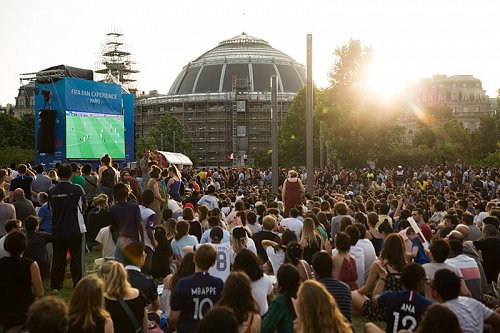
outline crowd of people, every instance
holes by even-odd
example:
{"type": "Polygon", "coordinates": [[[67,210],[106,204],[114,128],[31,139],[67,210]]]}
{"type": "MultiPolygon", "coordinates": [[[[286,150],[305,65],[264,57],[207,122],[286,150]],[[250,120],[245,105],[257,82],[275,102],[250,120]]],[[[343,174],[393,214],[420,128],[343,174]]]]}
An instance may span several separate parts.
{"type": "Polygon", "coordinates": [[[353,332],[353,317],[366,316],[365,332],[500,332],[500,303],[497,286],[500,281],[500,170],[489,167],[466,167],[461,164],[404,168],[337,169],[332,163],[313,173],[314,193],[306,193],[307,172],[299,168],[279,171],[279,192],[271,192],[271,170],[255,168],[182,168],[158,165],[147,150],[135,169],[119,168],[108,155],[103,156],[99,168],[75,163],[58,165],[51,169],[23,164],[0,170],[0,332],[132,332],[301,332],[353,332]],[[68,305],[57,296],[45,296],[44,283],[57,295],[70,274],[73,287],[68,305]],[[88,251],[101,252],[92,270],[85,266],[88,251]]]}

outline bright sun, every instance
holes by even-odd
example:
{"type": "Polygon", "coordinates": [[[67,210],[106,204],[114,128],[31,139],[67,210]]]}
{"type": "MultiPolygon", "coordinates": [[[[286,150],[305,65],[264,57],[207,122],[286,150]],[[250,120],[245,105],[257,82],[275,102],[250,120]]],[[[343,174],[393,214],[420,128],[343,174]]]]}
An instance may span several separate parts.
{"type": "Polygon", "coordinates": [[[405,81],[398,69],[389,62],[375,57],[372,61],[367,71],[365,80],[367,87],[371,92],[379,97],[386,102],[393,100],[403,87],[405,81]]]}

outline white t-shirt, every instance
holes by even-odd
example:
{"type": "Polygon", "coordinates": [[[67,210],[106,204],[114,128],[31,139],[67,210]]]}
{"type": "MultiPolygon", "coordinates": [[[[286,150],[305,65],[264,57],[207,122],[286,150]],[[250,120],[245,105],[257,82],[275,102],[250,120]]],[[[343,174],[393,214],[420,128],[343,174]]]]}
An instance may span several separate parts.
{"type": "Polygon", "coordinates": [[[291,217],[290,218],[286,218],[281,221],[280,224],[283,227],[287,227],[296,234],[298,240],[299,238],[300,240],[303,224],[300,220],[299,220],[295,218],[291,217]]]}
{"type": "Polygon", "coordinates": [[[375,250],[371,241],[367,239],[361,239],[356,243],[356,247],[359,247],[363,249],[364,253],[364,267],[365,269],[364,279],[365,283],[367,279],[369,274],[370,269],[377,258],[375,250]]]}
{"type": "MultiPolygon", "coordinates": [[[[351,246],[349,252],[354,258],[356,263],[356,268],[358,276],[358,278],[356,282],[359,288],[360,287],[364,285],[365,277],[365,266],[364,251],[361,247],[355,246],[351,246]]],[[[337,249],[333,249],[332,251],[332,255],[334,255],[338,254],[338,250],[337,249]]]]}
{"type": "Polygon", "coordinates": [[[233,261],[234,252],[231,247],[228,243],[224,243],[216,244],[212,243],[217,250],[217,257],[215,265],[211,267],[208,271],[210,275],[217,277],[221,279],[225,282],[227,278],[230,273],[231,264],[233,261]]]}
{"type": "Polygon", "coordinates": [[[257,251],[255,243],[252,238],[247,238],[247,242],[246,245],[247,249],[251,250],[253,253],[257,255],[257,251]]]}
{"type": "MultiPolygon", "coordinates": [[[[144,232],[144,245],[148,247],[152,250],[153,250],[154,252],[155,248],[151,242],[146,230],[148,226],[149,225],[154,224],[156,220],[155,213],[152,209],[139,205],[141,216],[141,222],[144,232]]],[[[153,229],[153,233],[154,235],[154,231],[153,229]]]]}
{"type": "Polygon", "coordinates": [[[446,302],[445,304],[449,306],[456,315],[463,332],[464,333],[482,333],[484,329],[484,320],[490,317],[493,311],[478,301],[472,298],[461,296],[457,298],[446,302]]]}
{"type": "Polygon", "coordinates": [[[277,275],[277,273],[282,264],[284,263],[285,259],[285,253],[282,249],[276,252],[274,248],[270,246],[269,245],[266,249],[266,253],[271,264],[273,269],[274,275],[277,275]]]}
{"type": "Polygon", "coordinates": [[[252,282],[252,294],[255,300],[259,307],[260,311],[260,315],[262,316],[267,313],[268,309],[267,296],[271,294],[273,289],[272,283],[268,276],[265,273],[260,279],[252,282]]]}
{"type": "Polygon", "coordinates": [[[114,259],[115,257],[115,251],[116,245],[114,241],[113,240],[109,225],[108,226],[101,229],[100,230],[97,235],[95,240],[101,244],[102,246],[102,257],[106,259],[114,259]]]}
{"type": "Polygon", "coordinates": [[[457,266],[445,263],[428,263],[423,265],[422,266],[426,273],[427,277],[431,280],[433,280],[436,272],[437,271],[441,269],[447,269],[453,272],[458,276],[461,278],[463,277],[461,272],[457,266]]]}
{"type": "Polygon", "coordinates": [[[7,235],[4,235],[4,236],[0,238],[0,258],[7,257],[9,256],[9,253],[5,250],[4,246],[5,240],[7,235]]]}

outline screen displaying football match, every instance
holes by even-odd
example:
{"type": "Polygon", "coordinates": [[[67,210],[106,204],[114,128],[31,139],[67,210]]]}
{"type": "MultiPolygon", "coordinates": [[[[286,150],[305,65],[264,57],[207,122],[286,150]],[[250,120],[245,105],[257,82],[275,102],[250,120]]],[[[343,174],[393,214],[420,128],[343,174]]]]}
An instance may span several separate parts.
{"type": "Polygon", "coordinates": [[[124,118],[123,115],[100,114],[79,112],[66,111],[66,159],[99,159],[106,153],[115,159],[121,159],[125,158],[124,118]]]}

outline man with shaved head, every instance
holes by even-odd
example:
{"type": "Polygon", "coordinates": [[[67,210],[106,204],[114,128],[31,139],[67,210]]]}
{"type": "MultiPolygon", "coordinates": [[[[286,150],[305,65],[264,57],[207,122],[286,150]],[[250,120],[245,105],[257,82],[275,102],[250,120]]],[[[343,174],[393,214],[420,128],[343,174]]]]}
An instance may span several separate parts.
{"type": "Polygon", "coordinates": [[[16,188],[14,191],[13,196],[14,200],[13,204],[15,208],[16,212],[16,218],[22,221],[28,216],[32,215],[36,216],[36,212],[32,202],[30,200],[26,199],[24,190],[21,188],[16,188]]]}

